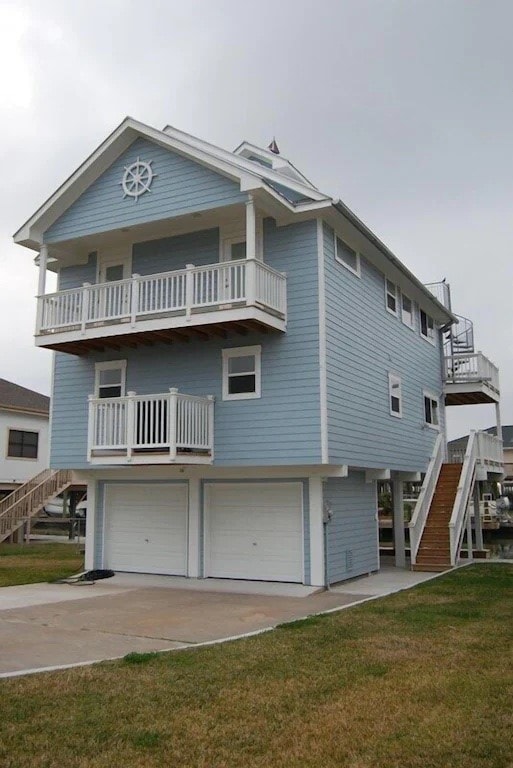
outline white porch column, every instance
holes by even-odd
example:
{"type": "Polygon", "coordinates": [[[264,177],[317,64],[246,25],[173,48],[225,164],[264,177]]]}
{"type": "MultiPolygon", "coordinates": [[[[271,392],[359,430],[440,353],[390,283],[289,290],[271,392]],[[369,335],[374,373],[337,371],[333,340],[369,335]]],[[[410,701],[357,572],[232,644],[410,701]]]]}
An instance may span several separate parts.
{"type": "Polygon", "coordinates": [[[482,527],[479,499],[479,487],[476,481],[474,485],[473,496],[474,520],[474,524],[476,547],[477,550],[484,550],[482,527]]]}
{"type": "Polygon", "coordinates": [[[406,564],[405,541],[404,516],[403,487],[403,480],[393,480],[392,485],[393,513],[393,526],[394,536],[395,558],[395,566],[401,568],[405,568],[406,564]]]}
{"type": "Polygon", "coordinates": [[[497,435],[501,440],[503,439],[502,430],[501,418],[500,409],[500,404],[498,401],[496,404],[495,402],[496,419],[496,423],[497,435]]]}
{"type": "Polygon", "coordinates": [[[87,507],[86,524],[85,547],[85,570],[91,570],[95,567],[102,567],[104,563],[95,563],[95,546],[97,519],[96,510],[96,492],[97,486],[96,481],[92,480],[87,483],[87,507]]]}
{"type": "Polygon", "coordinates": [[[39,268],[38,291],[38,296],[42,296],[45,292],[46,278],[46,274],[48,259],[48,246],[43,244],[40,249],[39,256],[39,268]]]}
{"type": "Polygon", "coordinates": [[[247,259],[256,259],[256,210],[254,200],[251,194],[246,204],[246,255],[247,259]]]}
{"type": "Polygon", "coordinates": [[[324,530],[323,519],[323,495],[322,480],[320,476],[309,477],[309,501],[310,523],[310,583],[314,586],[325,586],[325,581],[324,530]]]}
{"type": "Polygon", "coordinates": [[[189,478],[188,501],[188,559],[187,574],[189,577],[198,578],[200,574],[200,516],[201,512],[200,507],[200,482],[199,478],[189,478]]]}

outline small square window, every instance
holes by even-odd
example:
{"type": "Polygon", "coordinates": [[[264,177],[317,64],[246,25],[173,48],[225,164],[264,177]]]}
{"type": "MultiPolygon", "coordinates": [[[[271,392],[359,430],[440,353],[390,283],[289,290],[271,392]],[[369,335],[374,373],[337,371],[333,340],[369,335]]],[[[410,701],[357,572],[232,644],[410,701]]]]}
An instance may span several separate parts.
{"type": "Polygon", "coordinates": [[[414,324],[414,315],[413,302],[409,297],[402,293],[401,298],[401,312],[402,322],[410,328],[413,328],[414,324]]]}
{"type": "Polygon", "coordinates": [[[261,346],[223,349],[223,400],[260,398],[261,394],[261,346]]]}
{"type": "Polygon", "coordinates": [[[125,395],[126,367],[126,360],[119,360],[100,363],[96,364],[95,396],[99,398],[108,398],[121,397],[125,395]]]}
{"type": "Polygon", "coordinates": [[[10,429],[8,436],[8,448],[7,457],[14,458],[37,459],[38,455],[38,445],[39,433],[33,432],[10,429]]]}
{"type": "Polygon", "coordinates": [[[387,279],[385,281],[386,307],[387,311],[397,316],[398,312],[398,291],[397,287],[394,283],[387,279]]]}
{"type": "Polygon", "coordinates": [[[402,395],[401,378],[391,373],[389,375],[389,402],[390,414],[395,417],[402,418],[402,395]]]}
{"type": "Polygon", "coordinates": [[[339,237],[335,235],[335,259],[344,266],[356,275],[360,277],[360,255],[349,246],[339,237]]]}
{"type": "Polygon", "coordinates": [[[427,425],[434,428],[439,428],[439,398],[429,393],[424,393],[424,420],[427,425]]]}
{"type": "Polygon", "coordinates": [[[420,309],[420,332],[422,337],[429,341],[433,344],[435,344],[435,327],[433,318],[424,311],[420,309]]]}

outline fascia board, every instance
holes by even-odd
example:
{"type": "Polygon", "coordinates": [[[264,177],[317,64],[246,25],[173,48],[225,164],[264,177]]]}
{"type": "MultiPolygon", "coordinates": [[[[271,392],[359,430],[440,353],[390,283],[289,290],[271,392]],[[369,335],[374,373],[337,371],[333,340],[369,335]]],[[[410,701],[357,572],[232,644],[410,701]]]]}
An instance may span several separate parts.
{"type": "Polygon", "coordinates": [[[334,229],[343,234],[350,235],[350,244],[391,280],[397,284],[409,297],[420,305],[440,324],[457,323],[457,318],[439,302],[429,290],[347,206],[340,201],[334,201],[326,215],[326,219],[334,229]]]}

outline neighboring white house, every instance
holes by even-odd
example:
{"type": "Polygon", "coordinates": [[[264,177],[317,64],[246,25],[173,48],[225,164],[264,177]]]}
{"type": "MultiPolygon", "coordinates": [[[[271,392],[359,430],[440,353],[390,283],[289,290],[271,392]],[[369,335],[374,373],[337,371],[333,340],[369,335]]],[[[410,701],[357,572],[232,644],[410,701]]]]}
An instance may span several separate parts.
{"type": "Polygon", "coordinates": [[[50,400],[47,396],[0,378],[0,497],[2,497],[49,466],[49,410],[50,400]]]}

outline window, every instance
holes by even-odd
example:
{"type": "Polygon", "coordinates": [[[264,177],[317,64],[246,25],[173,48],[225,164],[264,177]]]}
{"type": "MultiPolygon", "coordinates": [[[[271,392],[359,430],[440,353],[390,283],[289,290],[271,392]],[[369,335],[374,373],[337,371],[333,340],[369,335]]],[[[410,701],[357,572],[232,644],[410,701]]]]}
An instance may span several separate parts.
{"type": "Polygon", "coordinates": [[[402,416],[402,402],[401,379],[397,375],[390,373],[389,376],[389,397],[390,415],[401,418],[402,416]]]}
{"type": "Polygon", "coordinates": [[[397,297],[398,291],[397,287],[394,283],[387,279],[385,279],[386,308],[391,314],[398,315],[398,304],[397,297]]]}
{"type": "Polygon", "coordinates": [[[413,329],[414,323],[414,319],[413,302],[409,297],[402,293],[401,298],[401,312],[402,322],[409,327],[413,329]]]}
{"type": "Polygon", "coordinates": [[[342,239],[335,235],[335,259],[340,263],[356,275],[360,277],[360,255],[345,243],[342,239]]]}
{"type": "Polygon", "coordinates": [[[420,310],[420,332],[422,337],[429,341],[433,344],[435,344],[435,330],[434,321],[432,317],[422,310],[420,310]]]}
{"type": "Polygon", "coordinates": [[[239,260],[246,259],[246,240],[238,239],[228,239],[224,241],[224,256],[223,260],[228,261],[239,260]]]}
{"type": "Polygon", "coordinates": [[[7,456],[11,458],[37,459],[38,455],[38,442],[39,434],[34,432],[10,429],[8,436],[8,449],[7,456]]]}
{"type": "Polygon", "coordinates": [[[261,394],[261,346],[256,346],[228,349],[223,350],[223,400],[260,398],[261,394]]]}
{"type": "Polygon", "coordinates": [[[101,398],[106,398],[121,397],[125,395],[126,369],[126,360],[113,361],[97,363],[95,367],[95,374],[96,378],[95,385],[95,396],[101,398]]]}
{"type": "Polygon", "coordinates": [[[434,428],[439,428],[439,401],[437,397],[429,393],[424,392],[424,419],[426,424],[434,428]]]}

